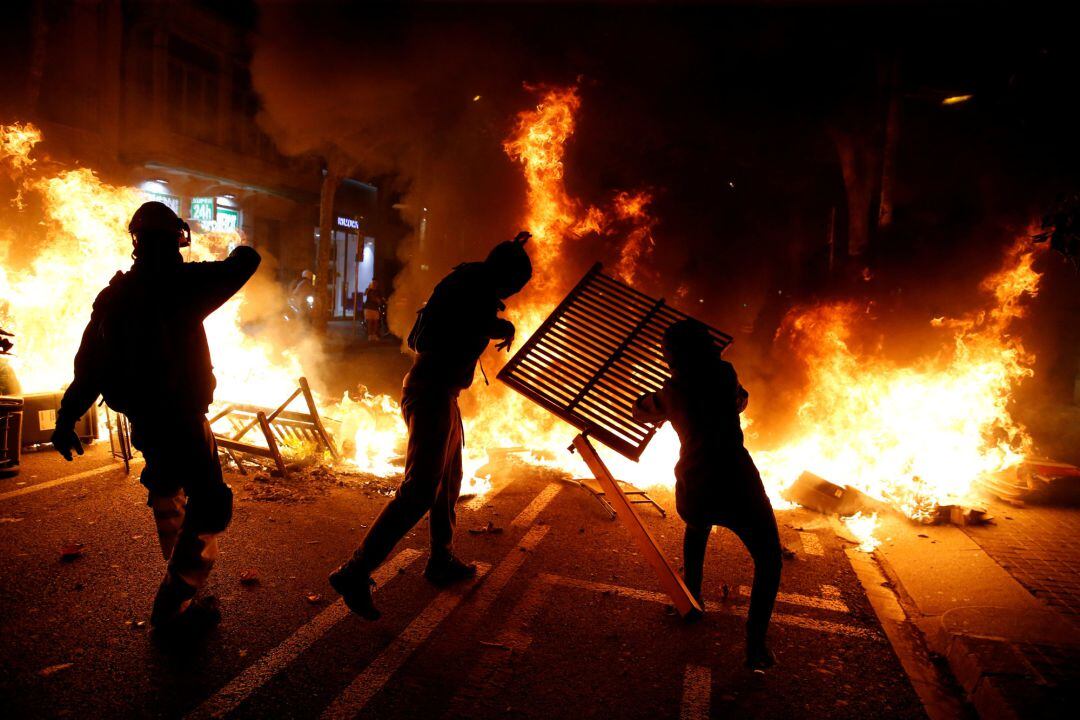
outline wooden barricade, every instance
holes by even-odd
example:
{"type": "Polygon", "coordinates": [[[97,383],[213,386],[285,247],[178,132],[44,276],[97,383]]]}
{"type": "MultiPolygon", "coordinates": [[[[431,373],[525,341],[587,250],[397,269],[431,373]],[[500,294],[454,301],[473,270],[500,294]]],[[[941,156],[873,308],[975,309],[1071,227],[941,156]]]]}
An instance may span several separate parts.
{"type": "Polygon", "coordinates": [[[284,478],[288,476],[288,469],[280,450],[280,444],[292,441],[310,442],[329,451],[334,460],[339,460],[340,454],[319,413],[306,378],[302,377],[298,379],[298,387],[282,404],[275,409],[244,403],[229,403],[210,420],[211,425],[225,420],[233,427],[229,433],[215,431],[214,435],[218,446],[233,462],[242,474],[247,473],[239,456],[247,455],[270,460],[284,478]],[[245,436],[255,428],[259,429],[266,446],[244,440],[245,436]],[[308,412],[300,412],[286,409],[295,399],[302,395],[308,412]]]}

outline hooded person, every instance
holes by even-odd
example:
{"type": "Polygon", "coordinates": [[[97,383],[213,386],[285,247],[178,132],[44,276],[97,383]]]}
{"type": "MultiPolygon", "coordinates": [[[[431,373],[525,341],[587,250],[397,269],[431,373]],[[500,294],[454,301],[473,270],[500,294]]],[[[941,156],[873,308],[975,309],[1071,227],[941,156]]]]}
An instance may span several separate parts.
{"type": "Polygon", "coordinates": [[[700,603],[705,552],[712,525],[721,525],[733,531],[746,546],[754,562],[754,577],[747,623],[746,665],[760,671],[776,662],[765,640],[780,581],[782,553],[775,517],[758,472],[744,442],[739,416],[747,406],[748,394],[739,382],[733,366],[723,359],[706,326],[694,320],[683,320],[670,325],[663,334],[662,351],[673,375],[660,390],[638,397],[632,412],[637,420],[655,423],[670,420],[680,439],[680,457],[676,467],[676,510],[686,523],[683,546],[684,576],[687,587],[700,603]]]}
{"type": "Polygon", "coordinates": [[[371,601],[372,573],[425,513],[429,513],[431,553],[424,575],[432,583],[442,586],[475,577],[476,566],[457,559],[452,550],[456,503],[462,479],[463,428],[457,399],[460,392],[472,384],[478,359],[491,340],[499,340],[495,348],[509,351],[515,336],[514,324],[498,315],[505,307],[502,301],[520,291],[532,277],[532,266],[524,246],[530,234],[524,232],[496,246],[484,261],[459,265],[435,287],[426,305],[419,311],[407,345],[417,353],[413,366],[404,379],[401,406],[408,433],[404,478],[396,493],[375,520],[353,557],[332,573],[329,581],[353,612],[373,621],[381,615],[371,601]]]}
{"type": "MultiPolygon", "coordinates": [[[[146,202],[134,213],[128,228],[134,242],[132,270],[117,273],[97,297],[74,362],[74,378],[62,398],[51,443],[68,460],[84,452],[73,427],[100,395],[113,410],[127,415],[131,423],[133,445],[142,452],[146,464],[139,480],[147,488],[167,569],[154,601],[150,623],[159,629],[179,621],[208,577],[217,555],[217,536],[230,524],[233,494],[223,479],[216,446],[206,415],[216,386],[203,320],[235,294],[255,272],[261,260],[254,248],[240,245],[224,261],[185,263],[179,249],[190,243],[189,226],[161,202],[146,202]]],[[[195,606],[212,608],[215,622],[217,612],[213,602],[195,606]]]]}

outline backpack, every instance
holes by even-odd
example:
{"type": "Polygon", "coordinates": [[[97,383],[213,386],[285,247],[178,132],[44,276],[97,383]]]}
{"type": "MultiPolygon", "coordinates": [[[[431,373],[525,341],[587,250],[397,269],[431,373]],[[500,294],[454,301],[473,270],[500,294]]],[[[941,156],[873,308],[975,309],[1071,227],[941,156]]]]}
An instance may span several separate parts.
{"type": "Polygon", "coordinates": [[[155,353],[147,352],[151,348],[168,348],[171,337],[166,319],[159,312],[153,312],[153,304],[134,280],[119,271],[95,303],[96,324],[92,334],[94,345],[90,350],[100,391],[107,405],[115,411],[128,414],[158,396],[162,388],[155,387],[155,379],[162,371],[155,353]]]}

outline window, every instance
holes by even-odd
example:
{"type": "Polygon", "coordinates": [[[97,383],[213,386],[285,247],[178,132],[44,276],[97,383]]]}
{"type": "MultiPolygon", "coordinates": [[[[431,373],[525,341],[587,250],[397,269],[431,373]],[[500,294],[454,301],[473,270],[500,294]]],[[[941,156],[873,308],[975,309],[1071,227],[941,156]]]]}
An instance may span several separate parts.
{"type": "Polygon", "coordinates": [[[210,143],[218,143],[220,61],[216,55],[196,45],[175,36],[170,36],[168,42],[167,101],[167,120],[170,128],[175,132],[210,143]]]}

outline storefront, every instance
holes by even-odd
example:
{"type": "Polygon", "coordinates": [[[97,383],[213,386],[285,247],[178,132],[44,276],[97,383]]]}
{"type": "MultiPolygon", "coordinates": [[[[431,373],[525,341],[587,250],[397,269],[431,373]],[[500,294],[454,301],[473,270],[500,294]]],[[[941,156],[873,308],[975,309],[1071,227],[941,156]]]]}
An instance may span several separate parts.
{"type": "MultiPolygon", "coordinates": [[[[377,213],[378,192],[375,186],[346,177],[335,193],[333,225],[330,240],[330,266],[327,280],[331,295],[330,311],[331,319],[361,319],[364,294],[376,273],[376,244],[374,219],[377,213]]],[[[318,233],[316,229],[316,247],[318,242],[318,233]]]]}
{"type": "Polygon", "coordinates": [[[331,247],[333,295],[332,316],[336,319],[355,318],[362,315],[363,295],[374,276],[375,252],[375,238],[364,233],[363,217],[336,215],[331,247]]]}
{"type": "Polygon", "coordinates": [[[244,227],[242,211],[237,203],[235,194],[227,193],[217,196],[194,195],[188,196],[177,193],[170,181],[159,178],[141,183],[139,187],[146,200],[161,202],[169,207],[179,216],[189,221],[194,230],[204,232],[219,232],[242,231],[244,227]]]}

